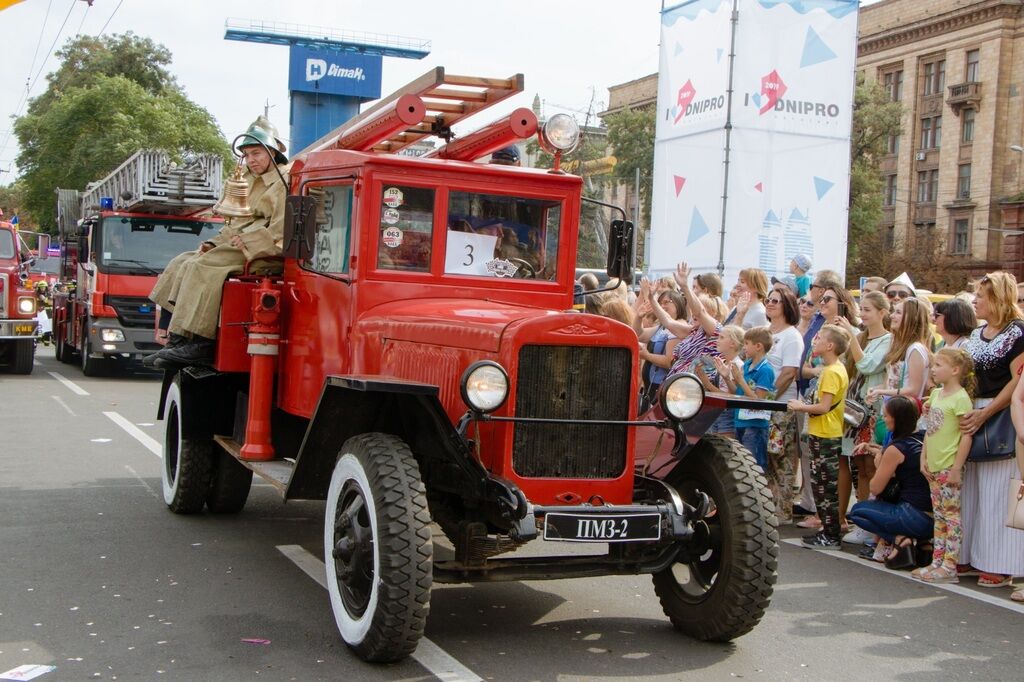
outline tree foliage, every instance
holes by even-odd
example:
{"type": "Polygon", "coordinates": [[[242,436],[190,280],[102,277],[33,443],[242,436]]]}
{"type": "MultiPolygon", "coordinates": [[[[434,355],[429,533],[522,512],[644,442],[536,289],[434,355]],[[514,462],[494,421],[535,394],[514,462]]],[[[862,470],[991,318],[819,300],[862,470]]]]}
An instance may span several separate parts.
{"type": "Polygon", "coordinates": [[[167,70],[172,54],[164,47],[130,33],[98,39],[84,36],[71,40],[58,54],[62,60],[60,67],[48,77],[48,90],[32,100],[25,115],[16,120],[14,128],[21,147],[17,162],[23,174],[19,182],[24,203],[42,229],[53,229],[55,206],[54,190],[59,187],[80,189],[110,172],[135,151],[147,148],[163,149],[179,155],[186,152],[214,152],[229,158],[229,148],[210,113],[189,99],[167,70]]]}
{"type": "Polygon", "coordinates": [[[640,192],[642,200],[642,215],[644,224],[649,226],[653,175],[655,132],[655,106],[638,109],[628,109],[609,116],[605,119],[608,130],[608,141],[617,160],[614,175],[620,181],[631,184],[635,182],[636,170],[640,170],[640,192]]]}
{"type": "Polygon", "coordinates": [[[868,82],[859,75],[855,92],[851,144],[851,179],[850,183],[847,270],[852,276],[877,273],[869,269],[860,261],[862,257],[872,258],[876,255],[869,253],[877,241],[882,214],[883,184],[878,164],[886,152],[888,136],[899,134],[902,109],[901,103],[891,101],[887,91],[877,82],[868,82]]]}

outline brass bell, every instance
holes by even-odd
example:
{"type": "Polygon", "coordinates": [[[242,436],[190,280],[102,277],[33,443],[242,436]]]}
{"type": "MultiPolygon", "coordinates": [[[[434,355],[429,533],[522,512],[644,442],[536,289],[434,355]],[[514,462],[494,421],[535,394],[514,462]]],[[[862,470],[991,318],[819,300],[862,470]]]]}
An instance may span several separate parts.
{"type": "Polygon", "coordinates": [[[214,208],[215,213],[225,217],[236,217],[241,218],[254,216],[254,212],[248,203],[249,191],[248,183],[243,178],[243,164],[238,164],[233,173],[225,185],[224,194],[221,200],[214,208]]]}

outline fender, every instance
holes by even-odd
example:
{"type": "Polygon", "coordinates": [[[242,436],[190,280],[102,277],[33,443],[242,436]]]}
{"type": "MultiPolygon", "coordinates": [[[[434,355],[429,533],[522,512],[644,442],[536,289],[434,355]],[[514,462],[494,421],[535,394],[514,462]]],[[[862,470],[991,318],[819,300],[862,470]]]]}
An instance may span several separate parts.
{"type": "Polygon", "coordinates": [[[239,380],[238,376],[220,373],[205,367],[191,366],[179,370],[164,372],[157,412],[157,420],[165,419],[167,393],[174,380],[179,379],[182,401],[182,419],[183,437],[192,440],[210,440],[216,434],[232,434],[239,380]]]}
{"type": "Polygon", "coordinates": [[[383,376],[333,376],[326,377],[317,407],[301,445],[284,499],[325,499],[337,457],[346,440],[361,433],[380,432],[399,436],[410,446],[419,464],[427,488],[458,494],[467,506],[481,508],[489,519],[501,526],[511,527],[528,514],[526,497],[511,483],[491,476],[473,456],[468,442],[451,424],[441,404],[438,386],[383,376]]]}

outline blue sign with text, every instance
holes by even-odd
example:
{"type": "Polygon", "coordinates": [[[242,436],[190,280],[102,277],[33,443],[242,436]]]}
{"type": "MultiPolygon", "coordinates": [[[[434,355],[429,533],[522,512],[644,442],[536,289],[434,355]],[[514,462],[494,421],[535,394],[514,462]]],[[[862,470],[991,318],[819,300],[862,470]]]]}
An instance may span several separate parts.
{"type": "Polygon", "coordinates": [[[290,49],[289,89],[293,91],[308,92],[317,92],[322,94],[350,96],[365,99],[376,99],[380,97],[382,74],[382,57],[355,53],[345,53],[316,50],[294,44],[290,49]]]}

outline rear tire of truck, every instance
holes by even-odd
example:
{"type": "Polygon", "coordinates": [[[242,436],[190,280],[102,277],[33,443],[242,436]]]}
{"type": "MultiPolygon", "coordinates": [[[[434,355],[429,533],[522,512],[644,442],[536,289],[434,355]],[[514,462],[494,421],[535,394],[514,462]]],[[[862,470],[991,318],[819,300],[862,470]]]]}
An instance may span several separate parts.
{"type": "Polygon", "coordinates": [[[325,513],[324,547],[328,589],[337,627],[344,641],[362,659],[369,662],[391,662],[403,659],[414,651],[425,630],[432,583],[432,545],[429,514],[425,490],[416,460],[406,443],[396,436],[379,433],[369,433],[350,438],[341,449],[331,480],[325,513]]]}
{"type": "Polygon", "coordinates": [[[82,330],[82,347],[80,352],[81,358],[81,370],[86,377],[96,377],[104,375],[108,367],[108,360],[95,358],[90,357],[92,349],[91,340],[88,333],[89,327],[88,323],[83,323],[82,330]]]}
{"type": "Polygon", "coordinates": [[[31,374],[34,365],[35,345],[33,339],[20,339],[11,342],[10,351],[11,349],[11,373],[25,375],[31,374]]]}
{"type": "Polygon", "coordinates": [[[162,485],[164,501],[172,512],[182,514],[192,514],[201,512],[210,493],[213,474],[213,441],[184,439],[186,412],[182,403],[182,394],[179,380],[170,385],[167,393],[165,407],[165,417],[166,425],[162,472],[162,485]]]}
{"type": "Polygon", "coordinates": [[[209,493],[206,499],[207,508],[211,513],[222,514],[231,514],[240,512],[244,507],[250,492],[253,475],[252,471],[222,449],[217,448],[221,451],[213,455],[213,461],[211,483],[209,493]]]}
{"type": "Polygon", "coordinates": [[[770,602],[777,576],[779,546],[774,507],[765,478],[749,453],[735,441],[717,435],[706,435],[664,481],[673,486],[690,505],[697,504],[698,490],[708,495],[717,509],[706,521],[708,532],[708,550],[698,556],[684,557],[672,566],[653,575],[654,586],[664,611],[676,629],[699,640],[726,642],[749,632],[761,619],[770,602]]]}

